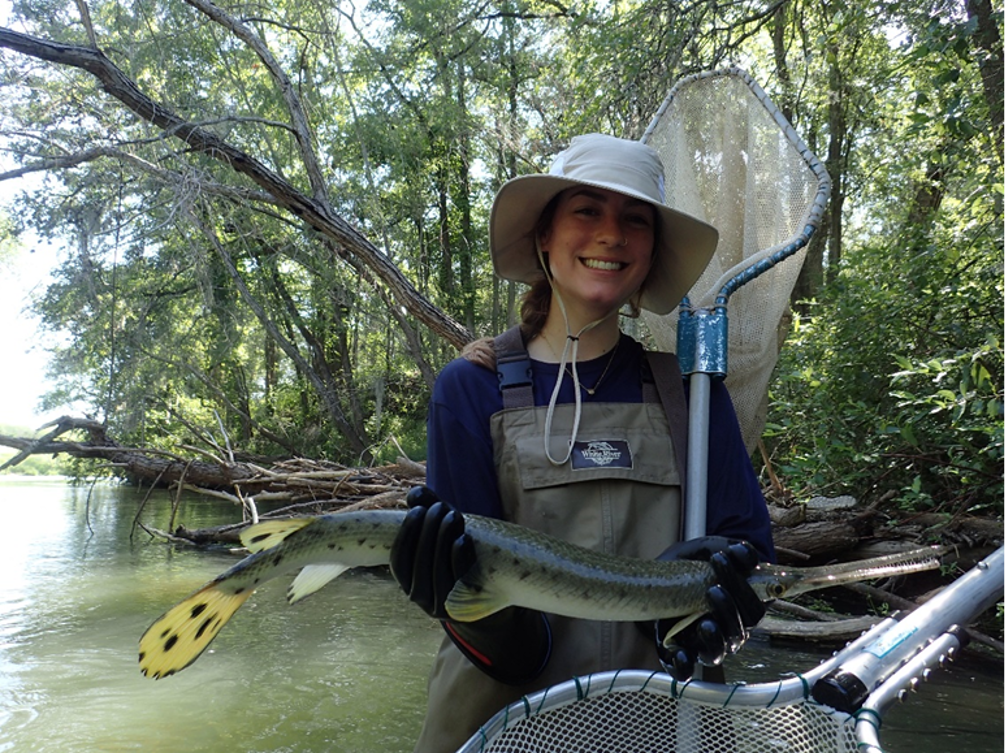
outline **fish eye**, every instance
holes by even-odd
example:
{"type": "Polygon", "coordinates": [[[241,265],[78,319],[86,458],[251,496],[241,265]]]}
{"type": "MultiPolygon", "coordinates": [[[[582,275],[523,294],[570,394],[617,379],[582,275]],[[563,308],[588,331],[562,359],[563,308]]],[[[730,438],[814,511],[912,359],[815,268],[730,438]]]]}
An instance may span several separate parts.
{"type": "Polygon", "coordinates": [[[784,589],[782,583],[774,583],[770,585],[769,593],[772,598],[781,598],[784,593],[784,589]]]}

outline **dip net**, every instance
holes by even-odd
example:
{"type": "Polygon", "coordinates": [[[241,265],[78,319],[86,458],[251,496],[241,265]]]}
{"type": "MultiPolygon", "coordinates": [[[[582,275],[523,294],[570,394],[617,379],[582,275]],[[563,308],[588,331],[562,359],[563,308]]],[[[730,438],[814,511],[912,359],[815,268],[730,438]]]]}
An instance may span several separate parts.
{"type": "Polygon", "coordinates": [[[658,349],[680,353],[677,342],[680,310],[729,306],[729,331],[725,356],[730,355],[726,380],[749,452],[754,450],[765,424],[767,387],[785,334],[782,326],[792,292],[804,260],[807,241],[818,224],[826,203],[830,183],[825,169],[757,83],[742,70],[733,68],[689,76],[674,86],[642,138],[657,151],[665,164],[666,203],[713,225],[721,232],[716,254],[681,306],[663,317],[646,311],[643,316],[658,349]]]}
{"type": "Polygon", "coordinates": [[[664,673],[625,670],[580,678],[524,698],[496,715],[460,749],[464,752],[697,753],[801,753],[824,752],[857,753],[856,717],[815,703],[800,680],[765,685],[731,686],[697,683],[683,685],[664,673]]]}

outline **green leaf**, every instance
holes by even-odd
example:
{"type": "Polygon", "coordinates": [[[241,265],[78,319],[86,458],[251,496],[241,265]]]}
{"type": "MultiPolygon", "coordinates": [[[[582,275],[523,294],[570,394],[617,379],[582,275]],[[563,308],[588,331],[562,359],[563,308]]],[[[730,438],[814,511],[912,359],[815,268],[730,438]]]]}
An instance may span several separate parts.
{"type": "Polygon", "coordinates": [[[917,447],[919,446],[918,441],[911,426],[905,425],[900,428],[901,436],[911,445],[917,447]]]}

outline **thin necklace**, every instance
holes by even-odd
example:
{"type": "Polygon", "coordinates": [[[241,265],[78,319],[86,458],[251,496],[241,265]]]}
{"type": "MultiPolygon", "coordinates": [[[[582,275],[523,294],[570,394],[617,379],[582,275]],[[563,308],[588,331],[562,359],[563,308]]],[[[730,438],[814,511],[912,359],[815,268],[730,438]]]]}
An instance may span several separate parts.
{"type": "MultiPolygon", "coordinates": [[[[565,367],[565,371],[574,382],[584,391],[590,396],[593,396],[606,376],[608,371],[613,363],[614,356],[618,348],[620,341],[620,336],[609,354],[609,358],[604,369],[592,388],[588,388],[573,375],[568,366],[565,367]]],[[[553,355],[557,358],[559,358],[549,340],[545,337],[545,341],[553,355]]]]}

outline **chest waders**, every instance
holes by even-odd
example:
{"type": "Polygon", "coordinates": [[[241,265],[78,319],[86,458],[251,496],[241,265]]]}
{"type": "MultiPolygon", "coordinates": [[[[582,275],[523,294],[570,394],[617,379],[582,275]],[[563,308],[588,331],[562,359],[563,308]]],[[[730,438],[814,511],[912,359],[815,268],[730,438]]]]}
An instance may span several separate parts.
{"type": "MultiPolygon", "coordinates": [[[[546,407],[533,407],[529,360],[515,328],[495,340],[505,408],[490,419],[497,475],[506,519],[562,539],[604,553],[653,558],[680,539],[683,466],[677,437],[686,437],[683,418],[687,417],[680,375],[673,355],[646,355],[654,377],[643,375],[643,403],[587,403],[582,406],[579,433],[570,459],[560,467],[548,462],[543,449],[546,407]],[[666,412],[657,388],[661,381],[671,411],[666,412]],[[672,435],[669,415],[676,426],[672,435]]],[[[549,614],[553,637],[552,656],[541,677],[523,687],[503,685],[472,666],[446,636],[435,660],[428,687],[428,708],[417,751],[455,751],[493,714],[522,696],[579,675],[624,668],[660,670],[653,640],[644,636],[634,623],[586,621],[549,614]]],[[[558,405],[551,424],[553,449],[568,443],[573,421],[573,406],[558,405]]]]}

